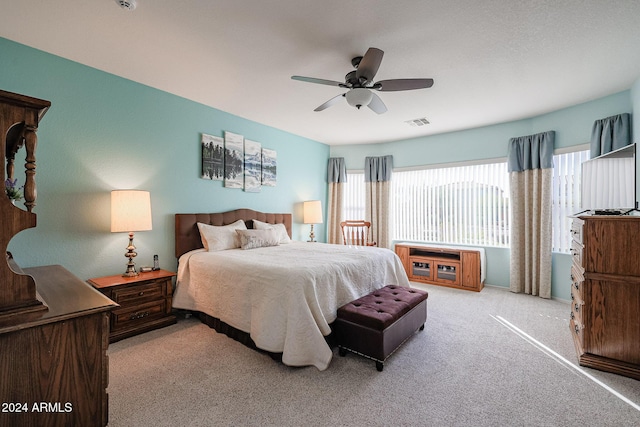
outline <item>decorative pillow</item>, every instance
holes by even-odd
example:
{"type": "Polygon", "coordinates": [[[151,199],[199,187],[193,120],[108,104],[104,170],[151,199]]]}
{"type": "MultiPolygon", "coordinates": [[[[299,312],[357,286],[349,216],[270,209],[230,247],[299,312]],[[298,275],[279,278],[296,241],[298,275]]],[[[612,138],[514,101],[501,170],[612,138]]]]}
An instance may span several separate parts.
{"type": "Polygon", "coordinates": [[[218,251],[236,248],[240,247],[240,239],[236,232],[237,229],[243,230],[247,229],[246,225],[243,220],[239,220],[231,224],[223,226],[215,226],[202,223],[196,223],[200,232],[201,240],[204,247],[207,251],[218,251]]]}
{"type": "Polygon", "coordinates": [[[243,249],[251,249],[263,247],[275,246],[279,245],[279,239],[275,229],[255,230],[257,229],[249,230],[238,230],[235,231],[239,235],[240,241],[240,247],[243,249]]]}
{"type": "Polygon", "coordinates": [[[286,228],[284,224],[272,224],[259,221],[254,219],[253,222],[253,228],[258,230],[262,230],[271,229],[275,230],[277,235],[279,239],[280,244],[286,243],[290,243],[291,239],[288,234],[286,228]]]}

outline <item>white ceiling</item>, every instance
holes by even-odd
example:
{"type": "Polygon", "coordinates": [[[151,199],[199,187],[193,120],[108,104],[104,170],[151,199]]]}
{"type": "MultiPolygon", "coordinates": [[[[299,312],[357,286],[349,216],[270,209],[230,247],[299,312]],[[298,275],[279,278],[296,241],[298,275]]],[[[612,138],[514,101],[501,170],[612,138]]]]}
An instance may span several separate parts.
{"type": "Polygon", "coordinates": [[[0,36],[270,126],[331,145],[390,141],[475,127],[530,117],[629,89],[640,74],[640,0],[444,0],[139,0],[135,11],[124,11],[112,0],[4,1],[0,9],[0,36]],[[319,113],[312,110],[345,90],[291,80],[291,74],[343,81],[352,57],[364,54],[368,47],[381,48],[386,53],[375,80],[423,77],[435,79],[433,88],[411,91],[378,93],[390,111],[379,116],[367,108],[357,110],[343,102],[319,113]],[[432,124],[420,127],[409,127],[404,121],[426,117],[432,124]]]}

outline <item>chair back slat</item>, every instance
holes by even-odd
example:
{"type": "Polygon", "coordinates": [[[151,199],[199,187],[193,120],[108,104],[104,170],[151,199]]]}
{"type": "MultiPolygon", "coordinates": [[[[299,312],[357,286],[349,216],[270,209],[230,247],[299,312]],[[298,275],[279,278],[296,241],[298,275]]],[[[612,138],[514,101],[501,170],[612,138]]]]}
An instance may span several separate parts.
{"type": "Polygon", "coordinates": [[[340,223],[342,231],[343,239],[345,245],[368,246],[376,246],[376,242],[369,241],[369,238],[371,223],[363,220],[348,220],[340,223]]]}

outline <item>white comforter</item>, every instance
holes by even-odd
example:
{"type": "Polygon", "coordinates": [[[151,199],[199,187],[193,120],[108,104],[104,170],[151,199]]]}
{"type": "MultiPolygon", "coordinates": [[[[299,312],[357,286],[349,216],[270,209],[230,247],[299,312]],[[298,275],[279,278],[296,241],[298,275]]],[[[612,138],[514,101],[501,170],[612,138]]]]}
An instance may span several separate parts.
{"type": "Polygon", "coordinates": [[[410,285],[400,260],[391,250],[372,247],[355,247],[318,243],[295,242],[278,246],[247,250],[237,249],[216,252],[192,251],[180,257],[176,291],[173,300],[173,307],[204,312],[250,334],[257,347],[272,352],[281,352],[283,363],[293,366],[314,365],[321,371],[327,368],[332,358],[332,352],[324,337],[331,332],[329,324],[336,319],[337,308],[374,290],[389,284],[410,285]]]}

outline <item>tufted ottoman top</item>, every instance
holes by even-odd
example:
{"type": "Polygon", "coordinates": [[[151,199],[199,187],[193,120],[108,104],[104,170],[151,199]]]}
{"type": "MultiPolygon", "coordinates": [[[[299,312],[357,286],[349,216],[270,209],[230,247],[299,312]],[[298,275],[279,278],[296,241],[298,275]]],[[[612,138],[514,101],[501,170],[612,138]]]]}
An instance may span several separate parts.
{"type": "Polygon", "coordinates": [[[384,330],[422,301],[428,299],[428,292],[421,290],[402,286],[388,285],[349,303],[339,308],[337,312],[337,318],[341,319],[378,330],[384,330]]]}

